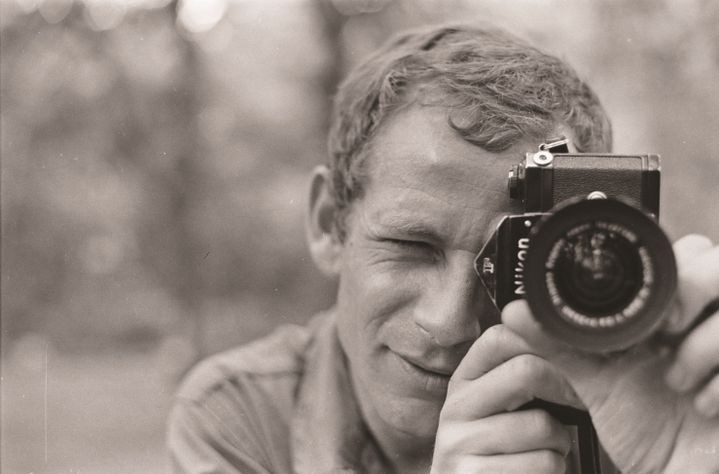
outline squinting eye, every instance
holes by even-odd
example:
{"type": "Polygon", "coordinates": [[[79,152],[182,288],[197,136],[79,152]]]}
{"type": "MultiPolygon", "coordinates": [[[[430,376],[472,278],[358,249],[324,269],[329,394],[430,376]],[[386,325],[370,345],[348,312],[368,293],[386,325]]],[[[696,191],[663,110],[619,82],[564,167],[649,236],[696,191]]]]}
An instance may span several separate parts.
{"type": "Polygon", "coordinates": [[[436,258],[438,251],[434,246],[425,242],[408,240],[392,239],[385,239],[385,242],[396,248],[404,254],[421,257],[430,258],[436,258]]]}

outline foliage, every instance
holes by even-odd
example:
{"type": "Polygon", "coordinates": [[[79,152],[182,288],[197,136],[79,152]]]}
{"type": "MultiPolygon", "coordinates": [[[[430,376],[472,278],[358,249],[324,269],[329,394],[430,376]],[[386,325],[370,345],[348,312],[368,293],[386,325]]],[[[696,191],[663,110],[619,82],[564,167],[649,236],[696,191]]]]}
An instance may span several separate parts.
{"type": "Polygon", "coordinates": [[[2,29],[2,77],[3,333],[10,343],[25,333],[43,333],[60,348],[78,350],[136,345],[150,348],[168,334],[184,334],[201,354],[255,337],[282,321],[304,321],[313,312],[331,303],[332,284],[321,279],[310,263],[303,243],[302,214],[308,170],[324,159],[324,138],[332,93],[344,71],[397,29],[436,20],[480,17],[503,25],[569,59],[595,86],[615,119],[617,151],[658,152],[665,156],[664,223],[674,237],[692,230],[719,236],[716,211],[696,203],[717,201],[716,191],[719,106],[717,21],[719,10],[714,3],[698,0],[691,2],[613,1],[565,8],[560,19],[555,9],[520,1],[526,14],[516,15],[516,8],[489,1],[482,10],[474,2],[324,1],[311,3],[222,5],[217,22],[209,31],[191,33],[177,20],[176,4],[123,10],[124,17],[99,17],[92,4],[41,2],[39,10],[13,17],[2,29]]]}
{"type": "Polygon", "coordinates": [[[672,237],[695,231],[719,240],[719,133],[719,4],[710,0],[507,1],[497,0],[342,0],[268,1],[186,0],[181,3],[158,0],[0,0],[0,100],[0,151],[2,158],[2,299],[3,409],[13,402],[12,416],[3,419],[3,470],[29,473],[46,468],[121,472],[142,456],[142,466],[161,466],[162,421],[179,373],[200,356],[255,338],[284,322],[302,322],[333,301],[333,285],[314,270],[305,247],[302,223],[308,172],[324,159],[324,139],[332,95],[342,75],[393,32],[409,26],[446,20],[487,21],[499,24],[569,60],[594,85],[614,120],[616,151],[663,154],[662,221],[672,237]],[[133,421],[132,413],[154,415],[133,421]],[[80,416],[88,402],[92,415],[80,416]]]}

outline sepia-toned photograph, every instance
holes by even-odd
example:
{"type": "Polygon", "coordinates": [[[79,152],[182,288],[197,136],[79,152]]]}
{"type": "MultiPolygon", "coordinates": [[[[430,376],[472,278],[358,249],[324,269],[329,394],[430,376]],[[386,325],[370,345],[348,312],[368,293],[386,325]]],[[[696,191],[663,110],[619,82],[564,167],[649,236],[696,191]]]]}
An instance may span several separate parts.
{"type": "Polygon", "coordinates": [[[719,1],[692,0],[0,0],[0,470],[3,474],[266,473],[347,473],[718,474],[719,463],[719,1]]]}

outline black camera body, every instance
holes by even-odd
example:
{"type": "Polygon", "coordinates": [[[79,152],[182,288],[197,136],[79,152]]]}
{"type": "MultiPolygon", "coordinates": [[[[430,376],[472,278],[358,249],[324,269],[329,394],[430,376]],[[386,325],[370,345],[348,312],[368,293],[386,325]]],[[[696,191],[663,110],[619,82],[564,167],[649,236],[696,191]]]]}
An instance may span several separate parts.
{"type": "Polygon", "coordinates": [[[512,167],[508,180],[508,190],[510,198],[521,200],[527,213],[550,211],[554,206],[566,200],[580,196],[586,196],[595,191],[603,192],[607,197],[621,197],[634,206],[657,217],[659,213],[660,187],[660,159],[658,155],[572,154],[568,152],[567,140],[563,139],[549,144],[542,145],[537,153],[527,153],[524,162],[512,167]]]}
{"type": "MultiPolygon", "coordinates": [[[[511,168],[508,178],[509,198],[521,201],[524,213],[505,217],[475,259],[475,269],[499,311],[512,300],[526,298],[534,316],[547,332],[566,343],[588,352],[605,353],[622,350],[649,337],[661,323],[671,303],[677,285],[676,266],[670,242],[657,223],[660,193],[660,161],[658,155],[630,155],[570,153],[567,139],[556,139],[540,146],[537,152],[527,153],[524,160],[511,168]]],[[[525,408],[543,408],[573,430],[573,438],[577,444],[570,461],[574,469],[585,474],[616,472],[607,457],[602,454],[590,417],[586,412],[540,400],[533,400],[525,408]]],[[[485,326],[500,323],[498,312],[480,322],[485,326]]]]}
{"type": "Polygon", "coordinates": [[[676,286],[676,267],[670,242],[658,225],[660,186],[660,158],[656,155],[633,155],[569,153],[566,139],[557,139],[540,146],[537,152],[527,153],[524,160],[510,169],[508,180],[508,197],[522,201],[524,213],[505,217],[475,260],[475,269],[499,310],[512,300],[525,298],[542,326],[558,338],[589,352],[610,352],[627,348],[645,338],[655,330],[668,307],[676,286]]]}

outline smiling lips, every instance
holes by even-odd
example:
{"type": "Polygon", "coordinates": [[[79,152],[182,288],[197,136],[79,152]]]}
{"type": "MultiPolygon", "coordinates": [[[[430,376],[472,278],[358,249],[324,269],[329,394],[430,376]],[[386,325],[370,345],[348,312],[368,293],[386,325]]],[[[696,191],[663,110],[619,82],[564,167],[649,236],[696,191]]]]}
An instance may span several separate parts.
{"type": "Polygon", "coordinates": [[[418,359],[396,353],[395,354],[401,363],[401,365],[412,378],[427,391],[438,393],[446,393],[447,387],[451,376],[454,371],[455,367],[443,366],[433,366],[418,359]]]}

